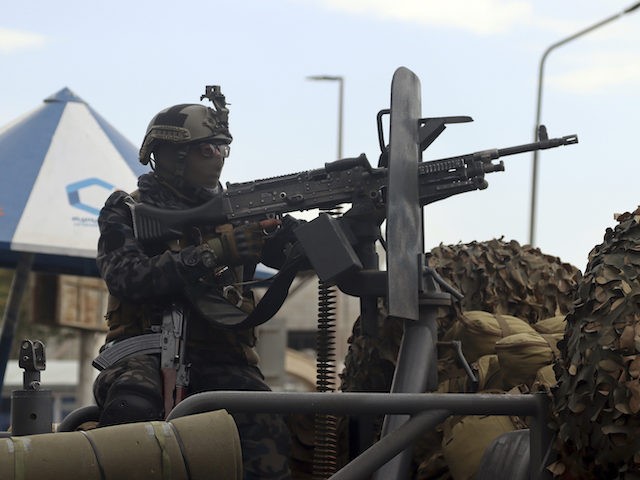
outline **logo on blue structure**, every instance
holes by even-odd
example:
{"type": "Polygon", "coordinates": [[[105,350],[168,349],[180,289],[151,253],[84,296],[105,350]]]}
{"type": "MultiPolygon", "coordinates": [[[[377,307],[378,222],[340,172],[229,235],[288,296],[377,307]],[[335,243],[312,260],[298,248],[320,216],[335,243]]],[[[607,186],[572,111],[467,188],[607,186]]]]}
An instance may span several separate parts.
{"type": "Polygon", "coordinates": [[[96,178],[89,178],[73,183],[66,186],[67,197],[70,205],[76,208],[96,216],[99,214],[101,205],[92,205],[81,200],[83,199],[82,191],[92,187],[98,187],[110,191],[114,189],[114,186],[103,180],[96,178]]]}

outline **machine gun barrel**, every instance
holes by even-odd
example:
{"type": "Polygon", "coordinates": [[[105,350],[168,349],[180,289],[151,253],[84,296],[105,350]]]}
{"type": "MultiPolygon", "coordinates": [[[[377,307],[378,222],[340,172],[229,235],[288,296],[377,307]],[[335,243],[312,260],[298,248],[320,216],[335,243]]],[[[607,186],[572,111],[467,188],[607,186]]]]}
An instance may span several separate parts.
{"type": "Polygon", "coordinates": [[[537,150],[542,150],[561,146],[574,144],[578,143],[578,138],[575,134],[558,138],[544,139],[537,142],[506,148],[498,150],[499,156],[506,156],[537,150]]]}
{"type": "Polygon", "coordinates": [[[574,144],[578,143],[578,136],[574,134],[557,138],[545,139],[535,142],[509,147],[499,149],[497,148],[484,150],[459,156],[445,158],[423,163],[444,163],[457,160],[470,161],[481,161],[488,164],[493,160],[506,156],[539,150],[554,148],[561,146],[574,144]]]}
{"type": "Polygon", "coordinates": [[[578,143],[578,135],[569,135],[564,137],[548,139],[544,137],[539,141],[501,149],[495,148],[447,158],[423,162],[419,164],[419,183],[421,204],[426,205],[449,197],[456,194],[477,190],[482,190],[488,188],[488,183],[484,178],[485,174],[505,170],[503,161],[495,163],[493,161],[505,156],[578,143]]]}

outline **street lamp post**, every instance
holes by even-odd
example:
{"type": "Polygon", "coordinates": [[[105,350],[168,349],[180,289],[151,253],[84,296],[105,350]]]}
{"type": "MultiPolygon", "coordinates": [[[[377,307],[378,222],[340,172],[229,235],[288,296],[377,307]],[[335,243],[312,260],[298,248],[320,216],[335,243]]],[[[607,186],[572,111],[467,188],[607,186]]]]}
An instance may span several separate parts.
{"type": "MultiPolygon", "coordinates": [[[[534,141],[537,141],[538,129],[540,124],[543,81],[544,64],[549,54],[557,48],[568,43],[573,40],[584,35],[633,11],[640,7],[640,2],[637,2],[620,12],[584,29],[549,46],[542,55],[539,66],[536,116],[534,128],[534,141]]],[[[538,157],[539,153],[536,149],[533,153],[532,178],[530,216],[529,244],[534,246],[535,238],[536,208],[537,197],[538,157]]]]}
{"type": "MultiPolygon", "coordinates": [[[[333,352],[333,358],[330,362],[335,361],[335,358],[344,358],[347,352],[347,342],[350,332],[349,318],[355,318],[356,312],[356,308],[359,304],[354,297],[349,297],[342,293],[337,291],[338,288],[320,285],[319,288],[319,302],[326,301],[328,295],[336,295],[335,302],[335,313],[336,329],[335,348],[333,352]]],[[[339,89],[338,102],[338,124],[337,147],[337,159],[343,158],[343,120],[344,98],[344,77],[331,75],[314,75],[306,77],[308,80],[319,81],[327,81],[338,82],[339,89]]],[[[340,212],[341,207],[337,207],[332,213],[340,212]]]]}
{"type": "Polygon", "coordinates": [[[343,119],[344,97],[344,77],[340,76],[320,75],[315,75],[313,76],[308,76],[306,79],[318,81],[337,81],[339,85],[338,112],[338,128],[337,151],[337,159],[341,159],[343,154],[342,145],[343,147],[343,119]]]}

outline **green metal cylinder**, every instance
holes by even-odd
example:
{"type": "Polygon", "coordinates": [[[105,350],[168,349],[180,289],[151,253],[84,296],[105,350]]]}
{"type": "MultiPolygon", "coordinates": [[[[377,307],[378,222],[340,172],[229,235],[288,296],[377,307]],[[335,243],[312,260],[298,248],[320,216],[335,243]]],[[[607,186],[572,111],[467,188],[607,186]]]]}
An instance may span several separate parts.
{"type": "Polygon", "coordinates": [[[48,433],[52,432],[53,410],[53,398],[51,390],[17,390],[12,392],[11,399],[11,427],[13,435],[18,436],[48,433]]]}
{"type": "Polygon", "coordinates": [[[8,480],[55,480],[63,478],[76,478],[88,480],[119,480],[124,478],[134,480],[195,480],[216,478],[233,479],[242,479],[242,461],[240,443],[237,429],[232,417],[224,410],[210,412],[178,418],[169,422],[149,422],[112,426],[87,431],[56,433],[4,438],[0,438],[0,478],[8,480]]]}

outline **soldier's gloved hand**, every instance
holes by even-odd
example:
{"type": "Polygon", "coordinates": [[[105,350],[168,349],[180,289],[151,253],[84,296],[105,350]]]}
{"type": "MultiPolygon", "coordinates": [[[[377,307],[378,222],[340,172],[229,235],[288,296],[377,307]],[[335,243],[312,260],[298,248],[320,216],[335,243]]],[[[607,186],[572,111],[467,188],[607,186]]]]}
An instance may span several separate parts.
{"type": "Polygon", "coordinates": [[[242,225],[232,230],[232,235],[222,235],[226,240],[231,256],[232,263],[257,263],[262,255],[262,250],[265,239],[265,235],[262,229],[258,223],[253,223],[242,225]]]}
{"type": "Polygon", "coordinates": [[[260,261],[266,236],[269,230],[277,227],[280,221],[273,219],[264,221],[246,224],[234,228],[229,224],[218,227],[219,236],[207,241],[208,245],[212,249],[216,256],[219,264],[234,265],[238,265],[246,263],[256,263],[260,261]]]}
{"type": "Polygon", "coordinates": [[[275,235],[278,239],[284,243],[295,243],[296,239],[294,231],[297,227],[306,222],[306,220],[298,219],[290,215],[285,215],[282,220],[282,225],[279,231],[275,235]]]}
{"type": "Polygon", "coordinates": [[[271,236],[268,239],[263,249],[261,262],[272,268],[280,269],[284,263],[287,257],[287,252],[291,246],[297,242],[294,231],[299,225],[306,222],[286,214],[282,219],[281,227],[271,236]]]}

